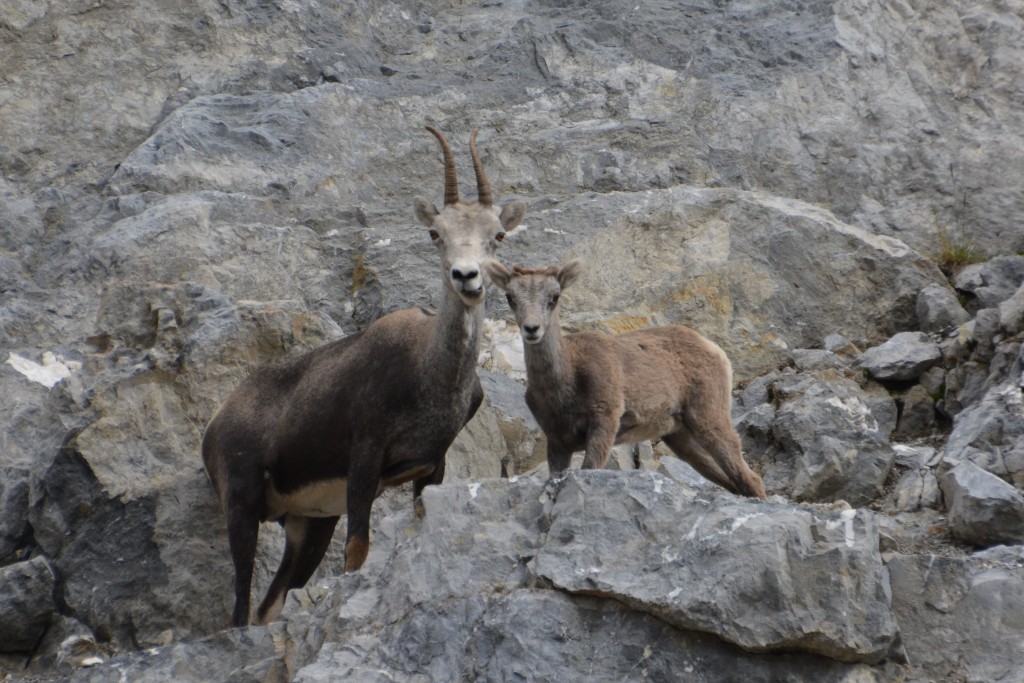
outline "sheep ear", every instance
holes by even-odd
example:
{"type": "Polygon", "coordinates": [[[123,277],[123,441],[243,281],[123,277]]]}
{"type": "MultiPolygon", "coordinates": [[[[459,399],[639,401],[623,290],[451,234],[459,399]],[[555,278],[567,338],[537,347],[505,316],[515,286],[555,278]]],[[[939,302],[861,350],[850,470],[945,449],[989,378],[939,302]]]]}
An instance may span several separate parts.
{"type": "Polygon", "coordinates": [[[562,289],[567,289],[579,276],[582,272],[584,265],[582,261],[574,259],[561,266],[557,274],[557,278],[562,289]]]}
{"type": "Polygon", "coordinates": [[[484,263],[484,269],[494,284],[502,289],[506,289],[511,278],[511,274],[503,264],[495,260],[490,260],[484,263]]]}
{"type": "Polygon", "coordinates": [[[434,204],[423,198],[418,196],[414,198],[414,205],[415,215],[422,225],[427,227],[431,227],[439,213],[434,204]]]}
{"type": "Polygon", "coordinates": [[[520,200],[516,200],[509,203],[502,208],[499,219],[503,228],[506,232],[510,231],[520,224],[526,212],[526,203],[520,200]]]}

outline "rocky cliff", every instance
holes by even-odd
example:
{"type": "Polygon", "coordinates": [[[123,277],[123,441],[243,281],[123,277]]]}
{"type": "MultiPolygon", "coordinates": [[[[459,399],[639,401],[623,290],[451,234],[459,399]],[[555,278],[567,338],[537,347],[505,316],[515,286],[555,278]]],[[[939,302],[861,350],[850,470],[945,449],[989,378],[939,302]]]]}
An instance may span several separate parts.
{"type": "MultiPolygon", "coordinates": [[[[1024,229],[1024,126],[1022,102],[1024,7],[1020,2],[525,2],[158,0],[0,1],[0,678],[47,680],[561,680],[1024,681],[1024,229]],[[370,559],[359,573],[344,575],[338,540],[306,590],[292,592],[281,622],[224,631],[233,598],[224,521],[198,458],[200,434],[218,404],[253,367],[290,357],[363,328],[385,312],[439,300],[437,254],[411,212],[414,195],[441,198],[441,162],[427,123],[439,126],[454,143],[463,178],[469,130],[479,126],[481,154],[497,196],[528,201],[527,221],[500,248],[504,262],[535,265],[580,256],[590,267],[561,305],[567,328],[617,331],[670,322],[692,325],[727,349],[736,371],[734,422],[772,497],[756,503],[718,491],[656,445],[617,449],[609,470],[546,478],[543,440],[523,402],[521,351],[504,301],[491,293],[481,373],[488,399],[449,452],[447,482],[425,492],[426,518],[414,518],[407,489],[376,502],[370,559]]],[[[281,534],[264,526],[255,593],[264,589],[281,553],[281,534]]]]}

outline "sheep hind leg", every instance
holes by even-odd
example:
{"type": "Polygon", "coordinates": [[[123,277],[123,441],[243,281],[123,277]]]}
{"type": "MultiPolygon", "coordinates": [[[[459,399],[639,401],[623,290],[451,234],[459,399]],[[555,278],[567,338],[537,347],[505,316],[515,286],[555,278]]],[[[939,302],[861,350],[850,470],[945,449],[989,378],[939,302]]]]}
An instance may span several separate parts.
{"type": "Polygon", "coordinates": [[[234,589],[235,593],[235,602],[231,620],[231,627],[248,626],[249,619],[251,587],[257,543],[259,523],[258,516],[247,510],[228,507],[228,540],[235,573],[234,589]]]}
{"type": "Polygon", "coordinates": [[[231,619],[231,627],[243,627],[249,624],[252,579],[256,553],[262,502],[260,498],[262,490],[258,473],[246,473],[245,481],[239,481],[229,487],[223,492],[222,503],[226,517],[229,548],[235,575],[234,586],[235,602],[231,619]]]}
{"type": "Polygon", "coordinates": [[[676,433],[665,435],[661,439],[673,452],[679,458],[694,468],[697,472],[710,481],[731,491],[736,492],[730,479],[711,456],[689,432],[684,430],[676,433]]]}
{"type": "Polygon", "coordinates": [[[256,614],[256,623],[265,624],[277,618],[283,608],[288,590],[304,587],[319,565],[330,544],[335,528],[340,517],[311,518],[293,515],[288,515],[285,519],[286,545],[280,566],[256,614]]]}
{"type": "Polygon", "coordinates": [[[672,442],[680,443],[679,433],[663,437],[666,443],[674,452],[693,466],[704,476],[734,493],[750,497],[765,499],[766,493],[760,476],[752,470],[743,458],[739,437],[730,424],[710,423],[686,431],[682,438],[681,449],[688,455],[682,455],[672,442]]]}

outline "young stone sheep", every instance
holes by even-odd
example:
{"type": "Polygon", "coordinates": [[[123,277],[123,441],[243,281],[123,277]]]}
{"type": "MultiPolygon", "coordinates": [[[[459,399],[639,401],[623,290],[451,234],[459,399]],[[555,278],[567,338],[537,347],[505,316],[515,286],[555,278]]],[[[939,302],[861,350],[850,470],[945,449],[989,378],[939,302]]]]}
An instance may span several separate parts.
{"type": "Polygon", "coordinates": [[[575,281],[583,267],[578,260],[560,266],[532,269],[515,266],[511,272],[495,261],[485,266],[493,282],[504,290],[524,341],[528,380],[526,402],[548,439],[548,465],[552,475],[567,469],[574,451],[585,450],[583,468],[604,468],[613,444],[661,439],[679,457],[708,479],[734,493],[761,498],[767,496],[760,476],[751,470],[741,455],[740,440],[730,421],[732,372],[729,360],[719,346],[689,328],[677,325],[640,330],[618,335],[588,331],[562,336],[559,326],[558,304],[560,293],[575,281]]]}
{"type": "Polygon", "coordinates": [[[520,200],[496,207],[476,150],[476,130],[470,137],[470,151],[477,178],[478,202],[460,200],[453,156],[446,140],[436,128],[427,127],[441,144],[445,167],[444,207],[438,210],[432,202],[417,196],[413,207],[439,252],[442,297],[437,313],[417,308],[397,311],[381,317],[362,331],[280,364],[257,369],[225,401],[207,427],[202,444],[203,464],[226,512],[230,550],[235,569],[235,603],[231,624],[238,627],[249,623],[251,583],[260,521],[278,521],[285,527],[286,543],[280,566],[255,616],[255,623],[268,623],[280,613],[288,589],[304,586],[322,560],[341,515],[347,515],[345,571],[359,570],[368,555],[371,506],[383,489],[412,481],[415,511],[422,514],[421,493],[425,485],[442,483],[447,449],[478,408],[484,395],[476,370],[482,324],[486,282],[482,268],[494,255],[502,239],[522,220],[526,207],[520,200]]]}

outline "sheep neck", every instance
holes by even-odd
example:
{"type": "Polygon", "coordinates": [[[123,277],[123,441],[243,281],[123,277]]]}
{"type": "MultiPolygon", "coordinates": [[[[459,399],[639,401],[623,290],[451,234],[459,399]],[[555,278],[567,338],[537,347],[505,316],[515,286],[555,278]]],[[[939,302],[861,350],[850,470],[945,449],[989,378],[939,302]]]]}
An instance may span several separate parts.
{"type": "Polygon", "coordinates": [[[542,387],[552,392],[566,386],[569,374],[568,352],[565,341],[561,333],[559,321],[556,309],[540,342],[533,344],[524,344],[525,357],[529,384],[536,389],[542,387]]]}
{"type": "Polygon", "coordinates": [[[431,334],[424,360],[426,370],[430,375],[435,387],[446,392],[466,386],[475,375],[476,364],[481,344],[481,333],[483,313],[483,304],[468,306],[446,283],[444,287],[443,296],[437,319],[431,334]]]}

